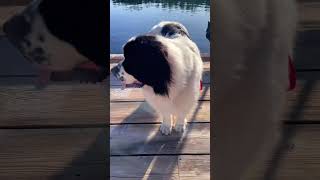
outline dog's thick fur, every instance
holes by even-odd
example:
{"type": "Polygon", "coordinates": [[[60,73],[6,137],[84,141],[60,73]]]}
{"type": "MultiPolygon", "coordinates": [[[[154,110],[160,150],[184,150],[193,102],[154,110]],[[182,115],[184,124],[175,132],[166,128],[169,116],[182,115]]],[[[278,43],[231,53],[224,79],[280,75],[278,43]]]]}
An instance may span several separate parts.
{"type": "Polygon", "coordinates": [[[202,74],[202,60],[197,46],[190,38],[189,34],[184,26],[176,22],[161,22],[145,35],[131,38],[124,47],[124,53],[125,59],[122,63],[117,75],[126,84],[138,82],[145,84],[142,88],[145,98],[154,109],[159,112],[163,121],[160,129],[163,134],[167,135],[171,133],[172,127],[174,127],[176,131],[181,132],[185,129],[186,123],[186,117],[197,102],[200,92],[200,82],[202,74]]]}
{"type": "Polygon", "coordinates": [[[77,68],[82,64],[91,62],[98,66],[97,74],[97,81],[103,81],[107,76],[109,63],[107,59],[109,57],[107,37],[108,24],[107,23],[108,18],[107,1],[75,0],[34,0],[21,12],[17,14],[4,24],[3,27],[5,33],[14,46],[18,48],[23,56],[33,64],[39,71],[39,83],[45,85],[49,82],[52,71],[71,71],[77,68]]]}
{"type": "MultiPolygon", "coordinates": [[[[288,78],[288,55],[292,53],[296,29],[296,13],[295,0],[257,0],[253,1],[245,0],[224,0],[215,2],[212,22],[214,23],[213,36],[214,73],[213,77],[214,87],[213,107],[214,111],[214,142],[213,146],[214,156],[212,160],[214,166],[213,179],[220,180],[243,180],[255,168],[250,166],[257,161],[267,159],[272,155],[272,151],[279,139],[279,123],[285,101],[288,78]]],[[[263,179],[262,176],[256,179],[263,179]]]]}

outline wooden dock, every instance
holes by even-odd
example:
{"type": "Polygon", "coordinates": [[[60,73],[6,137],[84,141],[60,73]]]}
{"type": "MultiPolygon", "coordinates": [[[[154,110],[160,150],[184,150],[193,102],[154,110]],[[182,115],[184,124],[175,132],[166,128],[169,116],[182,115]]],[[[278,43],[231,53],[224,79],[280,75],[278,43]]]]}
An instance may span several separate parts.
{"type": "MultiPolygon", "coordinates": [[[[162,136],[158,130],[160,122],[156,114],[144,100],[140,89],[119,91],[119,83],[111,77],[110,105],[109,109],[105,86],[98,84],[81,84],[74,82],[53,83],[47,89],[40,91],[34,89],[32,82],[35,76],[34,71],[30,66],[4,38],[0,36],[0,180],[30,179],[79,180],[93,180],[108,179],[106,173],[108,166],[107,148],[109,148],[106,137],[110,133],[110,164],[112,180],[136,180],[145,179],[156,180],[160,179],[171,180],[207,180],[210,176],[210,116],[209,112],[210,106],[210,63],[206,62],[203,76],[204,82],[204,88],[197,108],[190,116],[187,130],[182,136],[175,133],[170,136],[162,136]],[[107,125],[108,113],[110,109],[110,131],[107,125]]],[[[317,5],[303,4],[301,16],[303,27],[300,32],[296,51],[296,64],[298,68],[298,87],[296,91],[288,93],[288,107],[286,112],[283,116],[285,133],[283,141],[283,147],[279,147],[276,159],[266,164],[267,172],[275,180],[315,180],[320,179],[320,85],[319,81],[320,77],[320,32],[318,27],[320,16],[316,13],[317,5]],[[306,12],[306,8],[312,9],[306,12]]],[[[0,9],[0,26],[14,12],[21,10],[24,2],[29,0],[7,0],[2,2],[0,9]],[[18,6],[11,6],[16,1],[18,6]]],[[[260,173],[260,167],[252,170],[251,180],[256,180],[260,173]]],[[[111,60],[111,66],[116,62],[111,60]]]]}

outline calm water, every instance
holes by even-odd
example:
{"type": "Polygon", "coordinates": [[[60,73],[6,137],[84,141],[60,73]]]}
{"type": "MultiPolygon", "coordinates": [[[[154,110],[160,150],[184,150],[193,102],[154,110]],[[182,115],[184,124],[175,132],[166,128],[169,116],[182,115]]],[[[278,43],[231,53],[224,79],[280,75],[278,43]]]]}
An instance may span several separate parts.
{"type": "Polygon", "coordinates": [[[209,42],[206,38],[206,33],[207,23],[210,18],[210,0],[111,0],[110,4],[111,12],[110,26],[111,28],[110,41],[111,53],[122,53],[122,47],[130,37],[147,32],[156,24],[162,20],[173,21],[178,21],[185,25],[191,35],[191,37],[197,44],[201,52],[205,53],[209,53],[209,42]]]}

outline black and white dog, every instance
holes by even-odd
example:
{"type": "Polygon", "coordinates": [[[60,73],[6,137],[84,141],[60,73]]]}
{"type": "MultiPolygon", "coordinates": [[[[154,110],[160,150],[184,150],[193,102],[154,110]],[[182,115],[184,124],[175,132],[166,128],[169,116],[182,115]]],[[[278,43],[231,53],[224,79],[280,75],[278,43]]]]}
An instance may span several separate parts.
{"type": "Polygon", "coordinates": [[[106,78],[109,72],[108,67],[108,58],[109,58],[107,37],[108,27],[108,13],[107,9],[108,5],[108,1],[100,0],[95,1],[87,0],[34,0],[26,7],[24,11],[16,15],[4,24],[4,31],[7,35],[8,39],[16,46],[25,57],[39,69],[39,83],[45,85],[50,79],[50,75],[52,71],[69,71],[75,68],[88,65],[91,63],[98,66],[96,69],[99,76],[95,81],[100,81],[106,78]]]}
{"type": "Polygon", "coordinates": [[[196,104],[199,96],[203,65],[199,50],[196,44],[192,41],[186,28],[181,23],[164,21],[153,27],[150,32],[130,39],[125,45],[123,49],[125,59],[110,71],[122,82],[124,87],[129,87],[133,85],[142,87],[144,95],[146,99],[162,117],[163,122],[160,128],[161,132],[166,135],[170,134],[173,126],[177,132],[181,132],[185,129],[186,123],[186,116],[196,104]]]}

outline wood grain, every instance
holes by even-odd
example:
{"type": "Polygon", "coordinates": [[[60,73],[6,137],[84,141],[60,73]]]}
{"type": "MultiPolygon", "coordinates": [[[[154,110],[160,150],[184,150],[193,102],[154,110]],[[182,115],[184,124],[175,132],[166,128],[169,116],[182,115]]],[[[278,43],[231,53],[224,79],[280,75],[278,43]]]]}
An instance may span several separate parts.
{"type": "Polygon", "coordinates": [[[42,90],[36,90],[33,85],[10,85],[0,86],[0,127],[3,126],[7,127],[22,126],[61,125],[71,126],[72,125],[100,125],[107,124],[108,117],[108,100],[106,94],[106,89],[103,85],[85,84],[73,84],[55,85],[53,84],[42,90]]]}
{"type": "Polygon", "coordinates": [[[201,180],[210,180],[210,168],[209,161],[210,157],[208,155],[198,156],[182,156],[152,156],[130,157],[111,157],[111,165],[110,169],[111,173],[111,179],[116,178],[143,179],[141,178],[148,179],[177,179],[177,178],[186,180],[189,179],[196,179],[201,178],[201,180]]]}
{"type": "MultiPolygon", "coordinates": [[[[140,103],[145,101],[141,89],[134,89],[122,91],[118,88],[110,89],[111,107],[111,113],[112,117],[111,122],[114,123],[128,122],[132,123],[151,122],[160,122],[146,103],[140,103]],[[131,101],[139,101],[134,103],[128,103],[131,101]],[[124,104],[116,104],[122,102],[128,102],[124,104]],[[120,106],[125,105],[122,107],[120,106]]],[[[310,81],[300,80],[295,91],[288,92],[288,98],[287,107],[285,112],[283,116],[283,120],[290,121],[320,121],[320,83],[317,81],[310,81]],[[296,113],[299,113],[298,116],[295,116],[296,113]]],[[[194,120],[197,121],[199,120],[202,121],[207,118],[207,115],[201,113],[210,110],[208,103],[204,106],[202,105],[196,117],[194,120]]],[[[208,101],[210,100],[210,89],[208,89],[200,99],[208,101]]]]}
{"type": "MultiPolygon", "coordinates": [[[[120,89],[122,88],[111,88],[110,91],[110,102],[117,102],[136,101],[145,101],[145,99],[142,90],[138,88],[133,88],[122,90],[120,89]]],[[[210,88],[208,85],[204,85],[200,95],[200,100],[210,100],[210,88]]]]}
{"type": "Polygon", "coordinates": [[[111,139],[110,138],[111,155],[132,155],[137,154],[142,155],[151,154],[155,155],[160,154],[183,154],[187,153],[196,154],[210,154],[210,123],[196,123],[194,124],[188,124],[186,130],[184,134],[178,133],[173,131],[171,135],[167,136],[162,135],[159,130],[160,124],[141,124],[119,125],[112,125],[110,129],[111,133],[110,135],[111,139]]]}
{"type": "MultiPolygon", "coordinates": [[[[275,164],[270,162],[268,162],[263,166],[266,167],[274,166],[279,167],[274,171],[275,175],[271,178],[274,180],[299,180],[303,179],[310,180],[314,180],[319,179],[320,175],[319,167],[320,165],[320,159],[319,161],[320,153],[319,149],[320,139],[320,125],[299,125],[295,126],[291,125],[287,126],[288,130],[286,141],[281,145],[286,145],[287,142],[287,147],[282,151],[277,153],[278,158],[279,162],[275,164]]],[[[251,180],[261,179],[261,169],[258,165],[259,168],[254,168],[253,172],[248,179],[251,180]]]]}
{"type": "Polygon", "coordinates": [[[107,179],[106,174],[106,170],[107,166],[106,161],[107,156],[106,151],[107,145],[106,136],[108,132],[106,128],[80,128],[76,129],[43,129],[13,130],[15,129],[7,130],[0,129],[0,179],[7,180],[12,180],[19,179],[23,180],[38,179],[57,179],[62,180],[79,179],[83,180],[88,179],[107,179]]]}
{"type": "Polygon", "coordinates": [[[308,81],[304,81],[300,80],[302,81],[298,81],[298,85],[296,89],[295,90],[288,93],[287,110],[285,113],[284,117],[286,117],[285,120],[296,121],[320,121],[320,107],[319,109],[320,101],[320,85],[319,81],[315,80],[308,81]]]}
{"type": "MultiPolygon", "coordinates": [[[[111,157],[111,177],[134,178],[139,178],[150,175],[156,175],[161,177],[174,176],[183,176],[188,177],[202,176],[207,177],[210,170],[209,167],[209,156],[185,156],[140,156],[139,157],[131,156],[111,157]],[[139,164],[139,166],[135,166],[135,164],[139,164]]],[[[320,171],[317,170],[320,165],[320,159],[319,161],[320,153],[319,149],[320,139],[320,125],[289,125],[288,128],[291,128],[292,135],[287,140],[288,144],[288,148],[284,151],[278,154],[280,158],[279,167],[276,171],[276,174],[274,180],[298,180],[302,179],[313,180],[320,178],[320,171]]],[[[261,175],[262,171],[259,166],[252,169],[252,173],[248,179],[252,180],[261,179],[261,175]]],[[[270,162],[263,167],[271,166],[270,162]]]]}
{"type": "Polygon", "coordinates": [[[319,29],[320,21],[320,16],[318,12],[319,12],[320,8],[320,3],[319,1],[311,0],[305,0],[303,1],[299,1],[298,6],[299,19],[301,26],[302,29],[319,29]]]}
{"type": "MultiPolygon", "coordinates": [[[[146,102],[129,102],[115,103],[111,102],[110,105],[110,123],[112,124],[127,123],[133,124],[146,123],[159,123],[161,122],[158,115],[152,107],[146,102]]],[[[191,111],[187,118],[189,123],[190,122],[210,122],[210,102],[208,101],[200,101],[193,111],[191,111]]]]}

